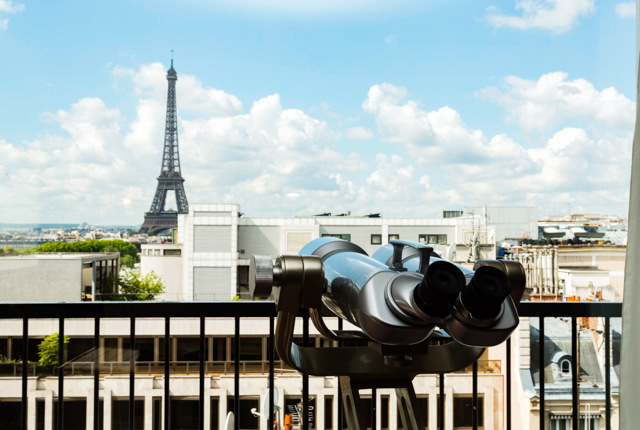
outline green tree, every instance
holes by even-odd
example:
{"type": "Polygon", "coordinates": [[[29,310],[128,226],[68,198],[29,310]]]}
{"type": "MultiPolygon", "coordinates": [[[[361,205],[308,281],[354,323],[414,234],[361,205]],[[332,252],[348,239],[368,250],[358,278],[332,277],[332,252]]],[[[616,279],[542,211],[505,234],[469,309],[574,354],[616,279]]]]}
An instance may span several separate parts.
{"type": "Polygon", "coordinates": [[[136,273],[129,271],[125,271],[124,275],[114,277],[107,282],[108,286],[104,290],[105,293],[104,300],[118,301],[154,301],[158,295],[164,293],[165,288],[160,277],[153,271],[143,277],[140,273],[136,273]]]}
{"type": "Polygon", "coordinates": [[[136,259],[133,257],[129,255],[126,255],[122,257],[120,261],[122,267],[123,266],[129,268],[134,268],[134,264],[136,263],[136,259]]]}
{"type": "Polygon", "coordinates": [[[72,242],[58,242],[60,241],[45,243],[36,249],[37,252],[120,252],[121,259],[122,258],[129,254],[132,258],[137,259],[138,252],[136,247],[131,243],[118,239],[113,240],[92,240],[72,242]]]}
{"type": "MultiPolygon", "coordinates": [[[[38,346],[38,354],[40,358],[39,363],[44,366],[58,366],[59,344],[59,333],[54,333],[46,337],[38,346]]],[[[69,344],[70,340],[68,336],[64,336],[64,344],[67,345],[69,344]]]]}

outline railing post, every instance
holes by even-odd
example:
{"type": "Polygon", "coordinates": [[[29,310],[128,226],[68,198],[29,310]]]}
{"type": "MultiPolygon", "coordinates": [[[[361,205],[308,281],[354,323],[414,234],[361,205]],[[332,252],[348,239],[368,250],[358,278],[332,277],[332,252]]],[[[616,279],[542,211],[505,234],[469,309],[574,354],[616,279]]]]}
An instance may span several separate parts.
{"type": "Polygon", "coordinates": [[[274,333],[274,317],[271,315],[269,325],[269,409],[268,413],[269,413],[267,421],[269,430],[274,429],[274,406],[275,402],[274,397],[274,333]]]}
{"type": "Polygon", "coordinates": [[[579,405],[579,379],[578,342],[579,331],[577,325],[577,317],[573,316],[571,320],[572,348],[572,418],[572,426],[573,430],[579,430],[579,418],[580,414],[579,405]]]}
{"type": "Polygon", "coordinates": [[[478,363],[476,359],[472,366],[472,426],[473,430],[478,430],[478,363]]]}
{"type": "Polygon", "coordinates": [[[235,352],[234,359],[234,417],[236,418],[234,421],[234,430],[239,430],[239,391],[240,387],[239,380],[240,377],[239,372],[239,359],[240,327],[240,320],[237,315],[235,318],[235,326],[234,331],[235,335],[234,354],[235,352]]]}
{"type": "Polygon", "coordinates": [[[205,377],[205,317],[201,315],[200,320],[199,349],[200,349],[199,364],[199,430],[204,430],[204,408],[205,386],[204,375],[205,377]]]}
{"type": "Polygon", "coordinates": [[[170,341],[171,343],[170,334],[170,317],[166,316],[165,319],[165,341],[164,374],[164,425],[163,430],[170,430],[170,341]]]}
{"type": "Polygon", "coordinates": [[[58,345],[59,349],[58,354],[58,393],[57,416],[57,429],[64,429],[64,418],[63,414],[64,410],[63,408],[64,402],[64,371],[63,366],[65,361],[64,350],[64,317],[59,318],[59,336],[58,345]]]}
{"type": "Polygon", "coordinates": [[[605,417],[606,421],[605,425],[607,430],[611,430],[611,385],[610,374],[611,370],[610,355],[610,348],[611,350],[610,339],[611,332],[610,327],[610,317],[605,317],[604,335],[605,337],[605,417]]]}
{"type": "Polygon", "coordinates": [[[544,342],[545,334],[545,321],[543,316],[539,316],[539,355],[538,359],[539,363],[539,381],[540,386],[539,407],[540,410],[539,415],[539,426],[541,430],[545,429],[546,422],[545,391],[545,346],[544,342]]]}
{"type": "Polygon", "coordinates": [[[27,365],[28,357],[28,318],[23,318],[22,345],[22,387],[21,398],[21,430],[27,430],[27,413],[28,373],[27,365]]]}
{"type": "Polygon", "coordinates": [[[506,419],[506,430],[511,430],[511,385],[512,381],[511,374],[511,338],[508,338],[506,342],[506,350],[507,348],[506,357],[506,419]]]}
{"type": "Polygon", "coordinates": [[[100,361],[100,318],[96,317],[94,320],[94,354],[93,369],[94,382],[93,405],[93,426],[94,430],[98,430],[100,428],[99,423],[99,419],[100,415],[99,410],[99,395],[100,361]]]}
{"type": "Polygon", "coordinates": [[[135,352],[136,344],[135,340],[136,332],[136,321],[135,317],[130,317],[130,346],[129,369],[129,430],[134,430],[135,426],[135,352]]]}
{"type": "MultiPolygon", "coordinates": [[[[303,381],[302,400],[303,408],[301,420],[302,420],[302,430],[309,430],[309,418],[308,420],[309,412],[309,375],[306,373],[302,373],[303,381]]],[[[303,317],[303,346],[306,347],[308,346],[309,336],[309,316],[307,312],[303,317]]]]}

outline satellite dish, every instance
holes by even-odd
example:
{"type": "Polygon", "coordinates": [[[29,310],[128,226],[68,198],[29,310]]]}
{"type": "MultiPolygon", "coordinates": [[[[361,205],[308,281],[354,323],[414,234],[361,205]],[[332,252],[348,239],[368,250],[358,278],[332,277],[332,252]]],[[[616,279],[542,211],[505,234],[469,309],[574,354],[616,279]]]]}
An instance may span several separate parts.
{"type": "MultiPolygon", "coordinates": [[[[268,390],[263,397],[262,406],[262,415],[263,415],[269,419],[269,395],[271,390],[268,390]]],[[[277,406],[278,396],[278,392],[277,388],[273,387],[274,407],[274,412],[278,411],[279,407],[277,406]]]]}
{"type": "Polygon", "coordinates": [[[457,248],[455,243],[454,243],[449,246],[446,256],[446,259],[449,261],[454,261],[456,253],[456,248],[457,248]]]}
{"type": "Polygon", "coordinates": [[[225,426],[225,430],[234,430],[235,422],[234,418],[234,414],[233,412],[229,412],[226,419],[225,426]]]}

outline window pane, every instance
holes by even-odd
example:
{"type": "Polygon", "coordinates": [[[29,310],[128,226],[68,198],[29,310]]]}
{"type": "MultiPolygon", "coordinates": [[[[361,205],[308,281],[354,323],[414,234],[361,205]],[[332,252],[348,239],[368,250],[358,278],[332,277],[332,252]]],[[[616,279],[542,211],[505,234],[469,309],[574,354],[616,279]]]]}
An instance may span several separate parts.
{"type": "MultiPolygon", "coordinates": [[[[129,399],[115,400],[112,401],[112,430],[129,430],[129,399]]],[[[144,400],[134,400],[134,415],[135,419],[134,428],[137,430],[144,430],[144,400]]],[[[65,420],[67,415],[65,407],[65,420]]],[[[67,430],[66,424],[64,429],[67,430]]],[[[65,401],[65,405],[66,407],[66,399],[65,401]]]]}
{"type": "MultiPolygon", "coordinates": [[[[454,428],[461,427],[472,427],[473,403],[472,405],[473,399],[470,397],[454,397],[454,428]]],[[[479,397],[478,400],[478,426],[483,427],[483,398],[479,397]]]]}
{"type": "Polygon", "coordinates": [[[447,242],[447,235],[438,235],[438,244],[446,244],[447,242]]]}
{"type": "Polygon", "coordinates": [[[431,244],[437,244],[438,242],[438,236],[436,235],[429,235],[428,238],[428,243],[431,244]]]}
{"type": "Polygon", "coordinates": [[[394,240],[399,240],[399,235],[397,234],[389,234],[388,239],[389,241],[394,240]]]}
{"type": "Polygon", "coordinates": [[[382,242],[382,236],[378,234],[372,234],[371,237],[371,244],[374,245],[380,245],[382,242]]]}
{"type": "Polygon", "coordinates": [[[21,411],[21,401],[0,401],[0,428],[10,430],[19,430],[21,425],[20,417],[21,411]]]}
{"type": "Polygon", "coordinates": [[[331,396],[326,396],[325,399],[325,413],[324,411],[325,430],[329,430],[333,429],[333,397],[331,396]]]}
{"type": "Polygon", "coordinates": [[[419,243],[426,243],[427,239],[427,235],[419,235],[419,243]]]}
{"type": "Polygon", "coordinates": [[[198,400],[193,400],[171,399],[170,420],[172,429],[189,430],[198,430],[199,418],[199,404],[198,400]]]}
{"type": "MultiPolygon", "coordinates": [[[[252,407],[259,411],[259,399],[240,399],[238,413],[235,418],[239,424],[239,430],[259,430],[259,417],[255,417],[251,412],[252,407]]],[[[231,396],[228,401],[228,411],[234,412],[235,399],[231,396]]]]}

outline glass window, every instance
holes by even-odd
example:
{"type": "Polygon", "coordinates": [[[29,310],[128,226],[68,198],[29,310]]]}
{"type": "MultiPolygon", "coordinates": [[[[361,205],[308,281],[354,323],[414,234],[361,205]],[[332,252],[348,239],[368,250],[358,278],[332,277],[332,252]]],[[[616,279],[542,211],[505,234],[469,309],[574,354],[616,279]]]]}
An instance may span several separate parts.
{"type": "Polygon", "coordinates": [[[179,249],[167,249],[164,251],[164,255],[167,256],[177,256],[181,255],[181,250],[179,249]]]}
{"type": "MultiPolygon", "coordinates": [[[[239,361],[262,361],[262,337],[240,337],[240,343],[239,348],[240,354],[239,361]]],[[[235,353],[234,340],[232,340],[231,360],[235,360],[235,353]]]]}
{"type": "Polygon", "coordinates": [[[162,252],[158,249],[156,249],[155,251],[154,249],[154,254],[155,256],[159,256],[161,255],[160,252],[162,252]]]}
{"type": "MultiPolygon", "coordinates": [[[[473,401],[472,397],[454,397],[453,405],[454,419],[454,428],[461,428],[472,427],[473,406],[472,401],[473,401]]],[[[478,397],[478,427],[483,427],[483,413],[484,405],[482,397],[478,397]]]]}
{"type": "Polygon", "coordinates": [[[388,238],[389,241],[394,240],[400,240],[399,234],[390,234],[389,233],[388,238]]]}
{"type": "MultiPolygon", "coordinates": [[[[285,414],[291,414],[294,426],[299,425],[302,429],[302,424],[300,420],[301,408],[301,397],[285,397],[285,414]]],[[[315,399],[311,398],[309,403],[308,412],[308,429],[315,429],[315,399]]]]}
{"type": "Polygon", "coordinates": [[[372,234],[371,237],[371,244],[374,245],[380,245],[382,242],[382,235],[380,234],[372,234]]]}
{"type": "MultiPolygon", "coordinates": [[[[238,414],[236,414],[236,419],[239,425],[239,430],[259,430],[259,417],[254,416],[251,412],[252,407],[259,411],[259,400],[250,398],[240,398],[239,405],[238,414]]],[[[234,412],[235,398],[232,396],[228,398],[228,411],[234,412]]]]}
{"type": "Polygon", "coordinates": [[[5,429],[19,429],[21,425],[21,401],[0,401],[0,428],[5,429]]]}
{"type": "Polygon", "coordinates": [[[332,237],[340,239],[347,241],[351,241],[351,235],[349,234],[322,234],[322,237],[332,237]]]}
{"type": "MultiPolygon", "coordinates": [[[[112,430],[129,430],[129,399],[114,399],[112,402],[112,430]]],[[[144,430],[144,400],[134,400],[134,417],[135,421],[134,426],[135,430],[144,430]]],[[[66,424],[66,418],[68,415],[66,409],[67,401],[66,398],[64,403],[65,407],[65,411],[64,415],[65,419],[65,430],[67,429],[66,424]]],[[[71,415],[74,412],[70,411],[71,415]]]]}
{"type": "Polygon", "coordinates": [[[447,235],[430,235],[423,234],[419,235],[419,243],[424,244],[446,244],[447,242],[447,235]]]}
{"type": "Polygon", "coordinates": [[[170,406],[170,415],[171,427],[172,429],[191,430],[198,430],[199,426],[199,404],[198,400],[171,399],[170,406]]]}
{"type": "Polygon", "coordinates": [[[333,397],[331,396],[325,396],[325,410],[324,412],[325,430],[332,430],[333,428],[333,397]]]}
{"type": "Polygon", "coordinates": [[[220,414],[219,409],[219,399],[217,398],[213,398],[212,396],[211,401],[211,408],[210,413],[211,411],[210,418],[211,425],[210,429],[213,430],[219,430],[220,426],[219,425],[220,414]]]}
{"type": "MultiPolygon", "coordinates": [[[[181,338],[177,338],[177,350],[176,355],[177,361],[200,361],[200,347],[199,343],[200,339],[195,337],[183,337],[181,338]]],[[[206,343],[205,346],[206,349],[206,343]]]]}

